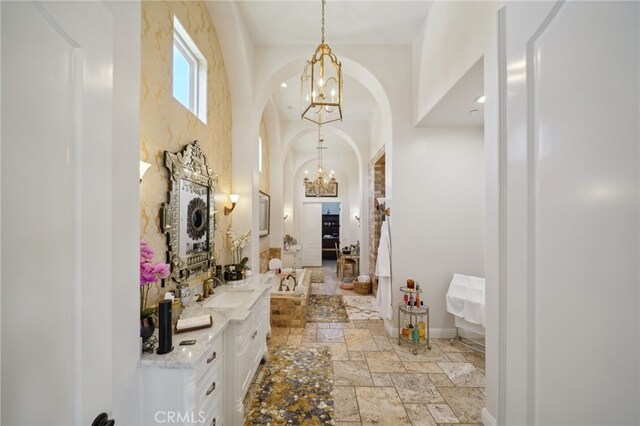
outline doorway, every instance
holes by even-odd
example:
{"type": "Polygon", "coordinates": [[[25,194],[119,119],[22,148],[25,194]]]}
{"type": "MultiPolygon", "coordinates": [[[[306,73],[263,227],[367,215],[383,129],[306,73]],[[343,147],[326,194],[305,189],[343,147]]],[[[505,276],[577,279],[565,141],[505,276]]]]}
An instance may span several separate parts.
{"type": "Polygon", "coordinates": [[[335,261],[337,260],[336,245],[339,249],[341,243],[340,224],[340,218],[341,206],[340,202],[324,202],[322,205],[322,230],[321,234],[322,240],[322,266],[335,266],[335,261]]]}
{"type": "Polygon", "coordinates": [[[306,267],[317,267],[324,266],[324,263],[335,265],[336,255],[336,243],[340,248],[341,238],[340,226],[341,224],[341,201],[333,201],[329,202],[317,201],[303,202],[302,206],[301,229],[302,255],[302,264],[306,267]]]}

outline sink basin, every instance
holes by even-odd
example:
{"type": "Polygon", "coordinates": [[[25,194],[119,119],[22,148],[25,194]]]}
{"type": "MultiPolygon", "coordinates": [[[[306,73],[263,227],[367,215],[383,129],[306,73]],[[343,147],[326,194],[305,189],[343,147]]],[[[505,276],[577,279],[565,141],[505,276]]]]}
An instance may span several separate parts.
{"type": "Polygon", "coordinates": [[[207,307],[223,309],[233,309],[238,307],[246,303],[250,299],[250,294],[253,290],[236,290],[232,291],[226,291],[214,296],[205,306],[207,307]]]}

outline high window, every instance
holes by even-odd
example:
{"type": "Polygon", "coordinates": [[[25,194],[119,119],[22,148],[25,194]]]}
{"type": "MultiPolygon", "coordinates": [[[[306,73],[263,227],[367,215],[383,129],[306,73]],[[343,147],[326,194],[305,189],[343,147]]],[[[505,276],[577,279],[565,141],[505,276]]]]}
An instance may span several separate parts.
{"type": "Polygon", "coordinates": [[[173,96],[177,100],[201,120],[206,123],[207,63],[202,54],[196,45],[178,19],[174,16],[173,64],[173,96]]]}

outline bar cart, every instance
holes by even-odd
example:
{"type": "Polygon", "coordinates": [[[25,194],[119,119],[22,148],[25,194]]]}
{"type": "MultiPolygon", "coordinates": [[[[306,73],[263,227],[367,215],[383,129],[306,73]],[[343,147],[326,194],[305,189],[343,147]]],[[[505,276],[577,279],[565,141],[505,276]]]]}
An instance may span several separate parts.
{"type": "MultiPolygon", "coordinates": [[[[428,306],[408,306],[402,301],[398,306],[398,345],[403,346],[411,347],[413,355],[417,355],[418,350],[424,351],[426,349],[431,349],[429,330],[429,310],[428,306]],[[409,328],[402,327],[403,321],[410,324],[409,328]]],[[[423,292],[419,289],[411,289],[404,286],[399,289],[404,293],[408,295],[414,296],[423,292]]]]}

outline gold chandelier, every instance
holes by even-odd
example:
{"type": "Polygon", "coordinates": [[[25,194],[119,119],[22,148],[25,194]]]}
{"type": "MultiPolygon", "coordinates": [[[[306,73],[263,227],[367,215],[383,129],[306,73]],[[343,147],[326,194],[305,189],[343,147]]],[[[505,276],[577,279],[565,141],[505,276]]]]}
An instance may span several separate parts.
{"type": "Polygon", "coordinates": [[[304,184],[306,197],[337,197],[338,183],[332,173],[328,173],[323,167],[322,156],[323,158],[322,151],[326,149],[323,145],[324,140],[320,137],[320,125],[318,125],[318,144],[317,148],[318,152],[318,161],[315,175],[313,180],[309,179],[307,170],[305,171],[304,184]]]}
{"type": "Polygon", "coordinates": [[[335,121],[342,121],[342,88],[343,84],[341,70],[341,64],[325,42],[325,0],[322,0],[321,41],[310,61],[307,62],[301,79],[301,104],[302,118],[320,125],[335,121]]]}

